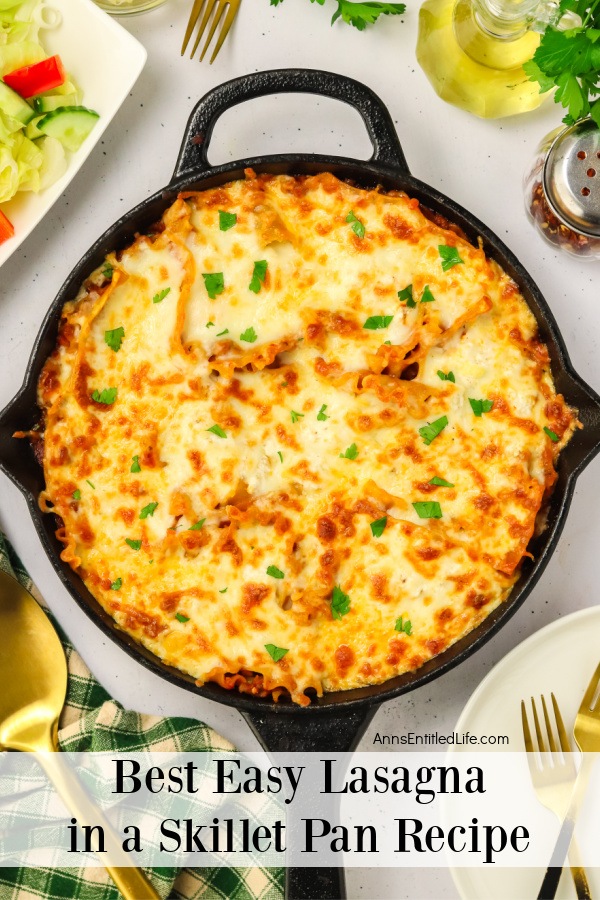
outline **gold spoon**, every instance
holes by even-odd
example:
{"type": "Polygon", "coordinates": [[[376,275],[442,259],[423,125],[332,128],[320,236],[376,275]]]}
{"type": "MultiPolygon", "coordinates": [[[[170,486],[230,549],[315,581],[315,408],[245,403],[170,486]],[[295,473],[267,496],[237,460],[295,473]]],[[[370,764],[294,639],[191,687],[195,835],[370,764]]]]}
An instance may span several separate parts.
{"type": "Polygon", "coordinates": [[[121,841],[60,757],[57,738],[58,722],[65,700],[67,685],[67,665],[62,645],[50,621],[32,595],[14,578],[0,571],[0,682],[0,750],[19,750],[33,753],[63,801],[81,825],[101,825],[105,835],[106,858],[110,861],[106,868],[125,900],[161,900],[141,869],[128,866],[129,857],[122,847],[121,841]]]}

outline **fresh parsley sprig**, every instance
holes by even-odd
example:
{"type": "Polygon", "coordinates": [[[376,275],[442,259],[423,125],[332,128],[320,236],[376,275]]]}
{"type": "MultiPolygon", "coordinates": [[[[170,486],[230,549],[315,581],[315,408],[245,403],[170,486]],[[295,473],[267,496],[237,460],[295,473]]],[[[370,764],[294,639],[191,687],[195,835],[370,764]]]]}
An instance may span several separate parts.
{"type": "Polygon", "coordinates": [[[259,293],[267,275],[268,262],[264,260],[254,262],[253,274],[249,286],[249,290],[257,294],[259,293]]]}
{"type": "Polygon", "coordinates": [[[114,352],[118,352],[120,348],[125,335],[124,328],[121,326],[115,329],[105,331],[104,338],[106,343],[114,352]]]}
{"type": "Polygon", "coordinates": [[[370,523],[370,527],[373,537],[381,537],[387,525],[387,516],[383,516],[383,517],[374,521],[370,523]]]}
{"type": "Polygon", "coordinates": [[[333,589],[330,608],[331,608],[331,613],[333,618],[339,620],[349,612],[351,607],[351,600],[348,594],[344,593],[339,585],[336,585],[333,589]]]}
{"type": "Polygon", "coordinates": [[[113,404],[117,397],[118,391],[118,387],[110,387],[100,391],[96,389],[92,392],[91,397],[92,400],[97,403],[108,406],[113,404]]]}
{"type": "Polygon", "coordinates": [[[289,652],[289,648],[280,648],[275,645],[270,643],[271,644],[264,645],[268,653],[274,662],[278,662],[289,652]]]}
{"type": "MultiPolygon", "coordinates": [[[[399,15],[405,12],[406,7],[404,3],[390,2],[376,2],[372,0],[368,2],[354,2],[354,0],[336,0],[337,7],[330,24],[334,24],[337,19],[341,19],[345,23],[353,26],[362,32],[368,24],[374,24],[381,15],[399,15]]],[[[284,0],[269,0],[272,6],[278,6],[284,0]]],[[[310,0],[322,6],[325,5],[325,0],[310,0]]]]}
{"type": "Polygon", "coordinates": [[[544,93],[556,87],[555,102],[559,103],[568,111],[563,120],[569,126],[582,117],[590,116],[600,128],[600,44],[600,0],[562,0],[560,7],[564,22],[566,13],[574,22],[581,21],[581,25],[564,30],[550,24],[544,32],[532,60],[525,63],[523,67],[530,80],[538,82],[540,91],[544,93]]]}
{"type": "Polygon", "coordinates": [[[403,615],[396,619],[395,627],[395,631],[402,632],[409,636],[412,634],[412,622],[407,618],[405,622],[403,615]]]}

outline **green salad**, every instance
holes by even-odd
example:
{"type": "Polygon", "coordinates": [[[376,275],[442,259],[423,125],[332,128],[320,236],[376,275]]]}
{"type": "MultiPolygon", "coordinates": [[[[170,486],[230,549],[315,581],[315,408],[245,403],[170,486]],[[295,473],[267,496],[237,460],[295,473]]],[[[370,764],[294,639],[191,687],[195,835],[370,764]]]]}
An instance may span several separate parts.
{"type": "Polygon", "coordinates": [[[67,153],[76,151],[88,135],[99,117],[97,113],[81,105],[81,92],[66,72],[59,55],[49,56],[40,42],[40,30],[46,27],[50,16],[59,21],[58,13],[45,6],[41,0],[0,0],[0,243],[15,233],[1,206],[21,191],[40,192],[62,176],[67,166],[67,153]]]}

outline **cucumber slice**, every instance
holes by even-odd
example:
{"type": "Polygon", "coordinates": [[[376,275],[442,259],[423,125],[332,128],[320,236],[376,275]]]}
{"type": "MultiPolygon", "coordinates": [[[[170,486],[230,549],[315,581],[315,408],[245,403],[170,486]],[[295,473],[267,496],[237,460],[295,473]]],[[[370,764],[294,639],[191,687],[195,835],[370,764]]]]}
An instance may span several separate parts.
{"type": "Polygon", "coordinates": [[[41,95],[34,98],[34,109],[36,113],[41,114],[50,112],[63,107],[78,106],[78,97],[76,93],[71,93],[67,95],[51,95],[45,96],[41,95]]]}
{"type": "Polygon", "coordinates": [[[25,131],[25,135],[28,139],[33,140],[39,139],[44,136],[43,132],[39,131],[37,126],[43,117],[44,116],[37,116],[30,120],[27,124],[25,131]]]}
{"type": "Polygon", "coordinates": [[[40,132],[59,140],[65,148],[73,152],[77,150],[89,134],[99,118],[98,113],[81,106],[62,107],[48,113],[40,120],[37,126],[40,132]]]}
{"type": "Polygon", "coordinates": [[[9,87],[4,82],[0,81],[0,107],[5,114],[25,124],[34,116],[34,112],[30,105],[18,94],[9,87]]]}

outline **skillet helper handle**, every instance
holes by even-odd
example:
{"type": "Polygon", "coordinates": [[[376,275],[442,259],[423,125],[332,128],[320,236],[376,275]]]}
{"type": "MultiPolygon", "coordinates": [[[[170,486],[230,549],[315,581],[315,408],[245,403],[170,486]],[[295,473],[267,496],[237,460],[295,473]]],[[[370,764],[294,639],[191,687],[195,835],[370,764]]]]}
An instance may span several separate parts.
{"type": "Polygon", "coordinates": [[[132,865],[132,859],[122,846],[121,840],[96,804],[90,798],[83,787],[58,750],[36,752],[35,757],[67,808],[77,820],[79,825],[101,826],[104,832],[106,854],[99,857],[125,900],[160,900],[160,896],[154,888],[141,868],[132,865]]]}
{"type": "Polygon", "coordinates": [[[173,177],[173,181],[211,171],[207,155],[214,127],[222,114],[236,105],[260,97],[281,93],[308,93],[340,100],[352,106],[360,115],[366,127],[373,146],[373,155],[369,161],[391,166],[405,174],[409,171],[391,116],[380,98],[367,86],[345,75],[310,69],[284,69],[253,73],[227,82],[211,90],[199,101],[188,122],[173,177]]]}
{"type": "MultiPolygon", "coordinates": [[[[333,706],[319,710],[318,715],[307,710],[304,714],[282,713],[266,707],[263,713],[242,713],[258,740],[267,752],[298,752],[339,753],[350,752],[355,748],[374,715],[377,708],[341,709],[333,706]]],[[[287,867],[286,872],[285,900],[345,900],[346,896],[344,869],[332,867],[287,867]]],[[[293,833],[296,827],[293,822],[290,831],[290,841],[296,841],[300,838],[293,833]]]]}

